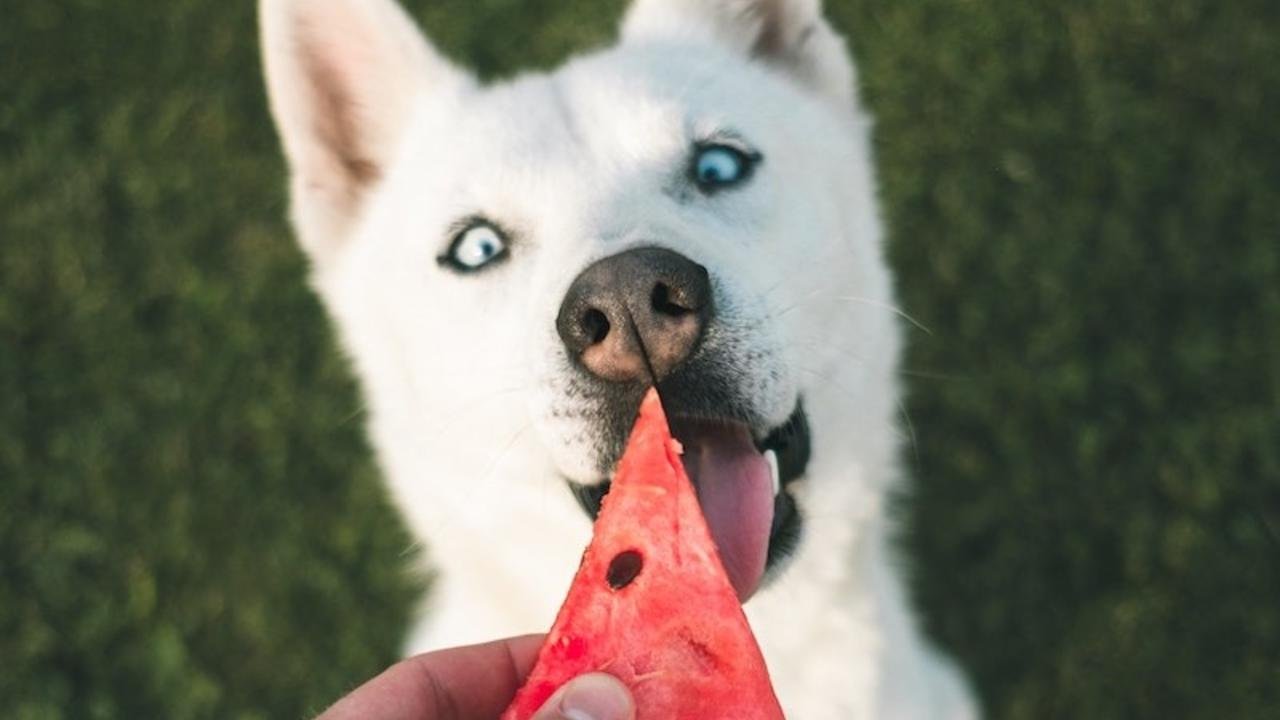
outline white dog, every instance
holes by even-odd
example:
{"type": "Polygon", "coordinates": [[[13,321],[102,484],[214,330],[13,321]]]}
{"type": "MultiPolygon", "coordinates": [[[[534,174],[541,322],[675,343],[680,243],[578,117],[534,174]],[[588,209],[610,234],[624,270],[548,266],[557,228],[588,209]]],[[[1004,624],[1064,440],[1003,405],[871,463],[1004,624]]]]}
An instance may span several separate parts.
{"type": "Polygon", "coordinates": [[[483,87],[432,49],[394,0],[263,0],[261,17],[269,94],[291,170],[293,219],[321,294],[357,367],[370,408],[372,438],[396,500],[441,571],[410,651],[548,629],[573,574],[644,387],[656,375],[728,571],[746,606],[788,716],[802,720],[976,717],[973,701],[958,672],[926,644],[912,617],[893,550],[886,500],[898,477],[896,368],[899,338],[876,201],[866,119],[857,106],[854,72],[842,41],[823,19],[817,0],[634,0],[615,47],[574,59],[556,71],[483,87]]]}

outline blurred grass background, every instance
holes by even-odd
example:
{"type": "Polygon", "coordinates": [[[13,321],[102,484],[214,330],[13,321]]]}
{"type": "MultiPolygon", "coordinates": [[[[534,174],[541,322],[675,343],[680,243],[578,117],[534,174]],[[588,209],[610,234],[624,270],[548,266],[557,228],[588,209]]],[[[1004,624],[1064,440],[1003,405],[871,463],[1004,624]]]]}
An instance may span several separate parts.
{"type": "MultiPolygon", "coordinates": [[[[1080,2],[828,0],[830,16],[855,39],[866,99],[879,121],[876,139],[903,307],[932,331],[914,334],[905,369],[916,444],[903,452],[918,487],[906,508],[923,614],[931,631],[969,667],[993,718],[1280,718],[1280,13],[1275,0],[1084,0],[1080,2]]],[[[0,713],[17,718],[297,718],[316,711],[391,660],[423,579],[406,570],[416,552],[382,494],[363,436],[360,402],[318,305],[304,285],[304,265],[284,221],[283,167],[264,106],[252,3],[70,0],[9,4],[0,31],[0,713]]],[[[491,76],[554,62],[610,37],[622,0],[415,0],[409,5],[447,51],[491,76]]]]}

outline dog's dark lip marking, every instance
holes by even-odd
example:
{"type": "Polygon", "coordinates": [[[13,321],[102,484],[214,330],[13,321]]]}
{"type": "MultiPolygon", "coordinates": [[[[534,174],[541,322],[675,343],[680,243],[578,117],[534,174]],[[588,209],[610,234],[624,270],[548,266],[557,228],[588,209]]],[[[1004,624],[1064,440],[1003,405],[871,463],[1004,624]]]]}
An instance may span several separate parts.
{"type": "MultiPolygon", "coordinates": [[[[772,430],[761,440],[755,442],[759,452],[774,451],[777,457],[781,489],[774,499],[775,505],[767,552],[766,569],[761,586],[769,584],[780,574],[785,560],[793,554],[803,535],[803,518],[788,488],[804,476],[811,454],[810,426],[801,399],[785,422],[772,430]]],[[[604,498],[609,492],[612,481],[606,479],[594,484],[584,484],[566,480],[570,490],[587,515],[594,520],[598,515],[604,498]]]]}
{"type": "Polygon", "coordinates": [[[761,581],[761,587],[767,586],[777,578],[785,566],[785,560],[792,556],[801,541],[803,533],[803,519],[790,492],[784,488],[775,498],[775,506],[766,559],[765,573],[761,581]]]}
{"type": "Polygon", "coordinates": [[[611,487],[611,480],[606,479],[596,484],[582,484],[571,480],[567,480],[570,489],[582,508],[594,522],[600,511],[601,503],[611,487]]]}
{"type": "Polygon", "coordinates": [[[807,417],[803,407],[803,400],[799,400],[787,420],[756,443],[757,450],[763,453],[771,450],[775,452],[778,462],[780,483],[784,486],[802,475],[807,467],[811,454],[810,430],[807,417]]]}

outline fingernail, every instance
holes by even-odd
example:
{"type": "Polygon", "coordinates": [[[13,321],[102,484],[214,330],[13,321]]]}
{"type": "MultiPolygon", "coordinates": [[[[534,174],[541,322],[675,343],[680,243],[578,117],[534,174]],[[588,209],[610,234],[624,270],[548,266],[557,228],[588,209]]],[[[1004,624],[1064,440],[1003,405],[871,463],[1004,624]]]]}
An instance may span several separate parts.
{"type": "Polygon", "coordinates": [[[560,702],[560,714],[566,720],[631,720],[633,716],[632,700],[625,686],[617,679],[610,675],[601,673],[593,673],[578,677],[565,686],[560,702]]]}

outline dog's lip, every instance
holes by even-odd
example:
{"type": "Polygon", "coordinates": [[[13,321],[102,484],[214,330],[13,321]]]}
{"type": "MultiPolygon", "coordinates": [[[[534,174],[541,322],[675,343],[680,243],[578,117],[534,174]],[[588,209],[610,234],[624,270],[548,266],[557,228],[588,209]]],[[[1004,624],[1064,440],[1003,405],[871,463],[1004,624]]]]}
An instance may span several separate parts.
{"type": "MultiPolygon", "coordinates": [[[[797,400],[792,412],[784,422],[764,433],[762,438],[755,440],[755,447],[762,455],[772,452],[776,456],[777,474],[772,523],[769,534],[764,576],[759,586],[766,586],[776,579],[802,537],[803,519],[791,494],[792,486],[804,477],[810,457],[811,445],[809,422],[801,400],[797,400]]],[[[604,497],[609,490],[612,481],[607,478],[591,484],[567,480],[570,489],[585,512],[593,519],[597,517],[604,497]]],[[[692,417],[676,415],[671,420],[673,431],[678,440],[680,426],[689,422],[742,425],[742,421],[729,418],[692,417]]]]}

